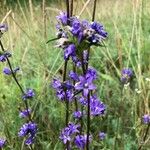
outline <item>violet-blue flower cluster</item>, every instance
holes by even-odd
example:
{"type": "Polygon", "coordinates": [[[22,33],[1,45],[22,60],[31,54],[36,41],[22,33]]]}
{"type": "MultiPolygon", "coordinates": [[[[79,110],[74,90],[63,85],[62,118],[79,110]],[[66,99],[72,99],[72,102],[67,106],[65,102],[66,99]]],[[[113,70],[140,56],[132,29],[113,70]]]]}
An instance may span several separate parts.
{"type": "Polygon", "coordinates": [[[31,122],[27,123],[23,124],[23,125],[20,129],[19,133],[17,134],[21,137],[27,137],[26,141],[25,139],[25,144],[28,145],[30,145],[34,143],[34,141],[37,131],[37,124],[34,123],[34,122],[31,122]]]}
{"type": "Polygon", "coordinates": [[[121,81],[124,85],[125,84],[129,82],[133,75],[133,71],[129,68],[125,68],[122,70],[121,81]]]}
{"type": "Polygon", "coordinates": [[[6,143],[6,140],[1,138],[0,139],[0,149],[4,147],[6,143]]]}
{"type": "Polygon", "coordinates": [[[81,126],[77,125],[73,124],[75,123],[69,123],[68,126],[63,129],[62,130],[59,138],[63,141],[64,145],[65,144],[69,141],[71,141],[73,136],[77,133],[79,133],[79,127],[81,126]]]}
{"type": "MultiPolygon", "coordinates": [[[[97,98],[96,93],[97,88],[94,82],[97,79],[98,75],[97,71],[93,67],[89,67],[89,48],[94,45],[95,46],[102,46],[104,41],[108,36],[108,35],[103,26],[103,25],[97,22],[89,22],[85,20],[81,20],[77,17],[73,16],[68,18],[66,12],[61,12],[59,16],[57,16],[58,24],[56,25],[57,33],[57,47],[62,48],[63,52],[63,57],[65,62],[71,62],[75,69],[66,72],[65,82],[58,78],[53,79],[52,83],[52,87],[55,89],[57,98],[63,102],[69,102],[69,105],[74,102],[76,106],[76,110],[71,113],[73,117],[72,118],[74,121],[79,122],[86,116],[90,115],[91,116],[101,116],[105,114],[106,109],[106,105],[97,98]],[[89,109],[90,113],[88,115],[87,111],[89,109]],[[82,107],[77,107],[78,104],[82,107]]],[[[60,138],[64,144],[71,146],[75,144],[78,149],[84,149],[88,139],[89,139],[89,143],[92,139],[92,135],[84,134],[81,128],[73,123],[67,123],[68,125],[62,130],[60,134],[60,138]]],[[[68,110],[69,111],[72,109],[68,110]]]]}
{"type": "Polygon", "coordinates": [[[150,115],[146,114],[142,117],[142,119],[144,124],[150,124],[150,115]]]}

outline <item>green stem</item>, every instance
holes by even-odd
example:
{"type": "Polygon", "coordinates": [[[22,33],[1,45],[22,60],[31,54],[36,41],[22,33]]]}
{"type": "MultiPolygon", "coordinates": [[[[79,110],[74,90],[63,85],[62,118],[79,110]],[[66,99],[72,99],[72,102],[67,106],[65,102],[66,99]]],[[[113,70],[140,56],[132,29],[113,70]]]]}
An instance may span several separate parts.
{"type": "MultiPolygon", "coordinates": [[[[146,138],[148,134],[150,126],[150,122],[147,127],[146,131],[143,138],[143,143],[145,143],[146,138]]],[[[143,145],[140,145],[138,149],[139,150],[141,150],[143,145]]]]}

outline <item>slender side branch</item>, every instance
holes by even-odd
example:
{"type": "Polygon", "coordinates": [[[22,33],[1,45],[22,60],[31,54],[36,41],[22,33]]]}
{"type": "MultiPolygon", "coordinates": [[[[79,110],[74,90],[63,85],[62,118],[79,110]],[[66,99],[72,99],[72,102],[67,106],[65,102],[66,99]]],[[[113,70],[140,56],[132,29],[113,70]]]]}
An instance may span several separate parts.
{"type": "MultiPolygon", "coordinates": [[[[12,76],[15,82],[19,88],[22,94],[26,94],[25,93],[17,78],[16,77],[16,76],[13,70],[12,66],[8,57],[6,55],[6,58],[7,62],[12,74],[12,76]]],[[[27,112],[29,108],[28,105],[27,101],[25,99],[24,104],[25,102],[25,106],[27,110],[27,112]]],[[[5,50],[1,41],[0,39],[0,45],[3,52],[5,52],[5,50]]],[[[28,112],[29,116],[28,114],[29,117],[29,120],[32,121],[30,113],[28,112]]]]}
{"type": "MultiPolygon", "coordinates": [[[[148,134],[150,126],[150,122],[147,127],[146,131],[143,138],[143,143],[145,143],[146,138],[148,134]]],[[[141,150],[143,145],[140,145],[138,149],[139,150],[141,150]]]]}

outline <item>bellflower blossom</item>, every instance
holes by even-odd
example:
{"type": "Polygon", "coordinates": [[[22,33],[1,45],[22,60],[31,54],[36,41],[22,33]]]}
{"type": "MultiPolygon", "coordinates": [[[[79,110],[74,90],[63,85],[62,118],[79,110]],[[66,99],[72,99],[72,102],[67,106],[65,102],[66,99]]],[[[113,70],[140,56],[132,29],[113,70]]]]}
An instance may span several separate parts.
{"type": "Polygon", "coordinates": [[[0,32],[4,33],[4,32],[8,31],[8,26],[5,24],[0,24],[0,32]]]}
{"type": "Polygon", "coordinates": [[[31,113],[31,109],[26,110],[28,109],[24,110],[21,110],[19,114],[19,115],[21,118],[25,118],[29,116],[31,113]]]}
{"type": "Polygon", "coordinates": [[[146,114],[141,118],[143,119],[143,123],[146,124],[150,124],[150,115],[146,114]]]}
{"type": "Polygon", "coordinates": [[[22,97],[23,100],[32,99],[35,95],[34,90],[32,89],[27,89],[23,96],[22,97]]]}
{"type": "Polygon", "coordinates": [[[1,138],[0,139],[0,148],[3,148],[5,146],[6,142],[6,140],[1,138]]]}
{"type": "Polygon", "coordinates": [[[73,94],[73,90],[74,86],[69,82],[71,81],[67,81],[63,83],[58,79],[53,79],[52,86],[56,91],[56,94],[58,98],[59,99],[63,101],[66,99],[69,101],[73,100],[72,99],[73,94]]]}
{"type": "MultiPolygon", "coordinates": [[[[77,135],[75,138],[74,142],[77,147],[82,150],[84,150],[86,144],[87,136],[88,135],[77,135]]],[[[92,140],[92,136],[89,136],[89,142],[93,141],[92,140]]]]}
{"type": "Polygon", "coordinates": [[[102,140],[106,137],[106,133],[103,132],[99,132],[99,139],[102,140]]]}
{"type": "Polygon", "coordinates": [[[73,113],[73,117],[77,119],[80,119],[82,116],[82,112],[80,111],[76,111],[73,113]]]}
{"type": "Polygon", "coordinates": [[[133,71],[129,68],[125,68],[122,70],[121,81],[121,82],[126,84],[131,78],[133,75],[133,71]]]}
{"type": "Polygon", "coordinates": [[[6,67],[3,69],[3,73],[6,75],[11,75],[12,73],[10,69],[6,67]]]}
{"type": "Polygon", "coordinates": [[[37,131],[37,124],[36,124],[33,122],[28,122],[30,123],[25,123],[20,129],[19,134],[18,132],[19,137],[26,137],[27,135],[27,139],[25,140],[25,144],[28,145],[30,145],[34,143],[34,141],[37,131]]]}
{"type": "MultiPolygon", "coordinates": [[[[3,73],[6,75],[11,75],[12,74],[11,70],[7,67],[6,66],[3,70],[3,73]]],[[[13,73],[17,73],[20,69],[21,68],[17,67],[13,70],[13,73]]]]}
{"type": "Polygon", "coordinates": [[[75,56],[75,54],[76,48],[74,44],[70,44],[70,45],[67,46],[69,47],[65,48],[64,53],[64,58],[65,60],[69,59],[70,56],[75,56]]]}
{"type": "Polygon", "coordinates": [[[83,90],[83,94],[86,98],[87,96],[89,92],[89,91],[97,89],[96,88],[96,87],[92,82],[91,78],[86,79],[85,77],[81,76],[79,78],[80,81],[75,84],[75,89],[78,90],[83,90]]]}
{"type": "Polygon", "coordinates": [[[72,80],[76,81],[80,81],[79,80],[78,74],[72,71],[69,72],[69,76],[72,80]]]}
{"type": "Polygon", "coordinates": [[[97,73],[96,69],[95,69],[91,67],[89,68],[88,69],[86,75],[87,80],[88,79],[91,78],[91,80],[96,80],[97,78],[97,73]]]}
{"type": "Polygon", "coordinates": [[[71,141],[72,140],[72,136],[77,133],[79,133],[79,127],[81,126],[77,125],[73,124],[74,123],[69,123],[68,126],[63,129],[62,130],[60,134],[60,137],[59,137],[63,142],[65,144],[68,142],[66,141],[71,141]]]}
{"type": "Polygon", "coordinates": [[[90,98],[90,105],[91,115],[93,116],[104,115],[106,108],[107,107],[103,104],[105,103],[103,103],[99,100],[95,97],[97,96],[94,96],[90,98]]]}
{"type": "Polygon", "coordinates": [[[1,62],[5,62],[6,61],[6,57],[11,57],[11,53],[7,52],[6,52],[2,54],[0,54],[0,60],[1,62]]]}
{"type": "Polygon", "coordinates": [[[56,19],[62,23],[62,25],[67,25],[68,20],[67,15],[65,12],[60,12],[60,15],[55,17],[58,18],[56,19]]]}

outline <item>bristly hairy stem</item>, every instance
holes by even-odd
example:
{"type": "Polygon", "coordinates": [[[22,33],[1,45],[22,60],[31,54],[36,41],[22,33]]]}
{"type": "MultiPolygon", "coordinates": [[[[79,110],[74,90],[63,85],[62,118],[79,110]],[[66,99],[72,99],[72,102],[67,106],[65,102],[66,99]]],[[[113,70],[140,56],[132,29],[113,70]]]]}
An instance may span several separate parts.
{"type": "MultiPolygon", "coordinates": [[[[78,105],[76,97],[74,98],[75,100],[75,110],[78,111],[78,105]]],[[[75,74],[76,72],[76,64],[73,64],[73,70],[75,74]]],[[[75,81],[73,81],[73,85],[75,85],[75,81]]]]}
{"type": "MultiPolygon", "coordinates": [[[[26,94],[25,93],[17,78],[16,77],[15,72],[14,74],[12,66],[8,57],[6,55],[6,58],[7,62],[12,74],[12,76],[15,82],[19,88],[22,94],[26,94]]],[[[3,52],[5,52],[5,50],[1,41],[0,39],[0,45],[3,52]]],[[[27,110],[28,111],[29,107],[28,108],[28,104],[26,100],[24,100],[25,106],[27,110]]],[[[30,121],[32,121],[30,113],[28,112],[29,116],[28,114],[28,116],[30,121]]]]}
{"type": "MultiPolygon", "coordinates": [[[[65,90],[65,95],[66,109],[66,127],[68,125],[69,119],[69,101],[68,101],[66,96],[66,92],[65,90]]],[[[63,78],[63,82],[67,81],[66,80],[67,68],[68,60],[65,60],[64,69],[63,78]]]]}
{"type": "Polygon", "coordinates": [[[94,5],[92,17],[92,21],[96,20],[95,19],[96,8],[97,0],[94,0],[94,5]]]}
{"type": "MultiPolygon", "coordinates": [[[[145,142],[147,136],[149,131],[150,126],[150,122],[147,127],[146,131],[143,138],[143,142],[145,142]]],[[[143,145],[140,145],[138,149],[139,150],[141,150],[143,145]]]]}
{"type": "MultiPolygon", "coordinates": [[[[68,126],[69,118],[69,101],[67,99],[66,89],[65,91],[65,96],[66,110],[66,116],[65,120],[66,126],[68,126]]],[[[66,80],[67,68],[68,60],[65,60],[64,67],[63,80],[64,83],[66,80]]],[[[69,150],[69,142],[67,142],[66,146],[67,150],[69,150]]]]}
{"type": "Polygon", "coordinates": [[[86,149],[89,150],[89,142],[90,128],[90,91],[87,98],[88,102],[88,107],[87,120],[87,136],[86,145],[86,149]]]}
{"type": "Polygon", "coordinates": [[[70,16],[74,15],[73,14],[73,10],[74,0],[71,0],[71,3],[70,8],[71,6],[70,11],[70,16]]]}
{"type": "MultiPolygon", "coordinates": [[[[81,62],[83,74],[84,76],[86,73],[84,62],[83,57],[83,53],[81,53],[81,62]]],[[[83,106],[81,106],[81,111],[82,115],[80,119],[81,125],[80,130],[80,134],[82,134],[83,124],[83,106]]]]}
{"type": "Polygon", "coordinates": [[[70,16],[69,9],[69,0],[66,0],[66,4],[67,14],[67,18],[71,17],[70,16]]]}

